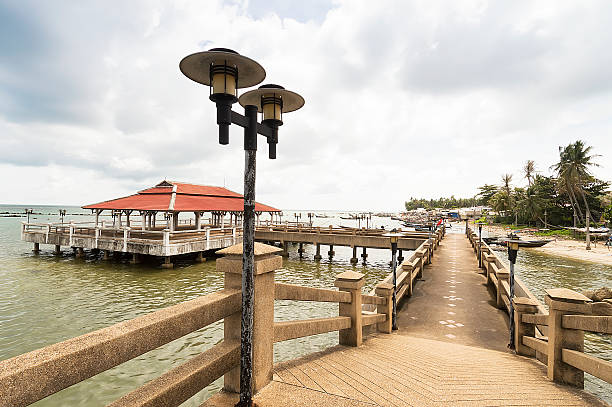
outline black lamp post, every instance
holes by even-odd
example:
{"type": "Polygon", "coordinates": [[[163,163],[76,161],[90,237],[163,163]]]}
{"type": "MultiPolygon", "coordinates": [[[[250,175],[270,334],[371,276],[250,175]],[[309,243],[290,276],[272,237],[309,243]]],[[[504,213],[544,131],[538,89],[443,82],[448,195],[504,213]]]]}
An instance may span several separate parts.
{"type": "Polygon", "coordinates": [[[27,222],[29,225],[30,221],[30,214],[34,213],[33,212],[33,209],[25,209],[25,213],[27,217],[27,222]]]}
{"type": "Polygon", "coordinates": [[[64,222],[64,218],[66,214],[66,210],[64,209],[59,209],[59,213],[62,225],[64,222]]]}
{"type": "Polygon", "coordinates": [[[482,248],[482,228],[483,224],[482,223],[478,223],[479,237],[479,268],[482,268],[482,252],[481,254],[482,248]]]}
{"type": "Polygon", "coordinates": [[[180,70],[190,79],[210,87],[210,100],[216,103],[217,111],[217,123],[219,127],[219,144],[229,144],[229,124],[235,124],[244,128],[244,146],[245,154],[244,187],[243,252],[240,380],[240,399],[239,406],[252,406],[252,357],[254,246],[255,212],[255,192],[257,135],[261,134],[267,138],[270,159],[276,159],[276,145],[278,141],[278,128],[283,124],[282,117],[283,113],[294,111],[302,107],[305,102],[301,96],[278,85],[262,85],[258,89],[246,92],[239,99],[236,90],[256,85],[262,82],[266,76],[265,71],[259,63],[232,50],[224,48],[215,48],[208,51],[195,53],[184,58],[180,63],[180,70]],[[237,100],[244,108],[246,114],[242,115],[230,109],[237,100]],[[263,112],[263,120],[259,124],[257,114],[263,112]]]}
{"type": "Polygon", "coordinates": [[[514,268],[519,248],[519,240],[507,240],[508,253],[508,257],[510,264],[510,297],[509,301],[510,307],[509,311],[510,323],[510,339],[508,347],[511,349],[515,349],[514,332],[515,334],[514,313],[514,306],[513,302],[514,294],[514,268]]]}
{"type": "Polygon", "coordinates": [[[381,235],[390,238],[392,253],[392,262],[393,284],[392,301],[393,305],[392,310],[392,330],[398,330],[397,321],[397,312],[396,291],[397,293],[396,284],[397,279],[396,274],[397,260],[396,256],[398,240],[405,234],[396,232],[394,228],[394,230],[388,233],[381,235]]]}

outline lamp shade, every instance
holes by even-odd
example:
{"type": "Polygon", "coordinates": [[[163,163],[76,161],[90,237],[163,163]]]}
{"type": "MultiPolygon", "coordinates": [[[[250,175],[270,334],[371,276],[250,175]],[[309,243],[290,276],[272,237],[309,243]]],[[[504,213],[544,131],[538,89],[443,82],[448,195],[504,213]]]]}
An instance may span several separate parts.
{"type": "Polygon", "coordinates": [[[511,240],[511,239],[506,241],[507,245],[510,250],[518,251],[519,249],[519,245],[520,241],[518,240],[511,240]]]}
{"type": "Polygon", "coordinates": [[[260,86],[258,89],[245,92],[239,99],[239,103],[243,106],[252,105],[257,107],[259,112],[264,112],[264,120],[269,119],[275,119],[280,120],[280,113],[292,112],[299,109],[304,106],[305,102],[302,96],[294,92],[285,89],[278,85],[268,84],[260,86]]]}
{"type": "Polygon", "coordinates": [[[235,84],[229,84],[228,91],[232,91],[231,87],[240,88],[244,88],[254,86],[262,82],[265,78],[266,74],[264,69],[259,63],[232,50],[224,48],[214,48],[208,51],[200,52],[189,55],[182,59],[179,65],[181,72],[186,76],[196,82],[209,86],[220,86],[220,81],[228,82],[223,70],[218,67],[228,67],[227,75],[231,75],[234,70],[236,73],[235,84]],[[218,72],[211,72],[212,67],[217,67],[218,72]]]}

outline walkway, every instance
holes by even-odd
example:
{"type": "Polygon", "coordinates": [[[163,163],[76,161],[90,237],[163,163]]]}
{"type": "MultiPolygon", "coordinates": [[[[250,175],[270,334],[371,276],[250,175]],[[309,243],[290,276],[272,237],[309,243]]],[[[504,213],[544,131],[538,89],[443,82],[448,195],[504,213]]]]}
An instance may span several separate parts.
{"type": "MultiPolygon", "coordinates": [[[[485,285],[485,277],[479,273],[469,241],[461,234],[447,234],[435,256],[432,265],[426,268],[421,281],[417,283],[414,296],[403,304],[398,321],[399,331],[391,335],[370,335],[362,347],[354,348],[338,346],[295,360],[275,365],[274,380],[254,398],[259,406],[435,406],[439,405],[464,406],[604,406],[597,399],[581,391],[556,384],[547,379],[545,367],[532,359],[515,356],[506,349],[507,337],[507,317],[493,306],[493,300],[485,285]]],[[[221,398],[205,405],[226,405],[221,398]]]]}

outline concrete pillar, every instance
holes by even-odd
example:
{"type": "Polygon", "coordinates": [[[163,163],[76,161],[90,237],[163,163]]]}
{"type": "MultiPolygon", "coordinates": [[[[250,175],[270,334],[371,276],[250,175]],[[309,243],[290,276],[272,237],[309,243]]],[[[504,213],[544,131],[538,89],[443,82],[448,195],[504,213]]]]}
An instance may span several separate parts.
{"type": "Polygon", "coordinates": [[[352,248],[352,258],[350,259],[350,263],[352,264],[356,264],[358,263],[357,252],[357,248],[358,247],[354,246],[352,248]]]}
{"type": "Polygon", "coordinates": [[[141,263],[141,259],[139,254],[137,253],[132,253],[132,259],[130,261],[131,264],[139,264],[141,263]]]}
{"type": "Polygon", "coordinates": [[[117,219],[118,219],[118,223],[117,227],[120,228],[121,228],[122,224],[122,213],[123,212],[119,211],[117,219]]]}
{"type": "Polygon", "coordinates": [[[333,249],[333,245],[330,245],[329,248],[328,255],[331,259],[335,254],[335,251],[333,249]]]}
{"type": "Polygon", "coordinates": [[[161,266],[164,269],[172,269],[173,267],[173,263],[171,263],[171,257],[169,256],[165,256],[164,261],[161,266]]]}
{"type": "Polygon", "coordinates": [[[545,299],[546,303],[549,307],[548,330],[548,355],[547,353],[548,365],[547,374],[550,379],[556,382],[575,386],[580,388],[584,388],[584,372],[567,364],[562,361],[562,348],[584,352],[584,330],[564,329],[562,325],[562,316],[568,314],[572,314],[576,315],[590,313],[590,307],[586,304],[592,301],[583,295],[568,289],[550,289],[546,291],[547,295],[545,299]]]}
{"type": "Polygon", "coordinates": [[[316,243],[316,253],[314,257],[314,260],[318,261],[322,259],[321,252],[321,245],[320,243],[316,243]]]}
{"type": "Polygon", "coordinates": [[[382,297],[386,298],[386,304],[377,304],[377,314],[385,314],[387,317],[385,321],[377,323],[377,331],[385,333],[392,333],[392,307],[393,309],[392,299],[393,285],[388,283],[380,283],[376,286],[375,291],[376,295],[382,297]]]}
{"type": "Polygon", "coordinates": [[[107,250],[104,250],[103,253],[103,260],[108,260],[110,259],[111,251],[107,250]]]}
{"type": "Polygon", "coordinates": [[[398,256],[397,261],[399,266],[404,260],[403,253],[402,249],[398,249],[398,256]]]}
{"type": "Polygon", "coordinates": [[[351,303],[339,303],[339,316],[349,316],[351,319],[351,328],[344,329],[339,331],[339,344],[349,346],[360,346],[362,343],[362,310],[361,289],[364,283],[363,278],[363,274],[351,271],[347,271],[338,275],[334,284],[341,291],[351,292],[351,303]]]}
{"type": "Polygon", "coordinates": [[[141,220],[142,224],[141,226],[141,230],[145,231],[147,227],[147,216],[146,212],[141,212],[141,220]]]}
{"type": "Polygon", "coordinates": [[[288,248],[288,242],[282,241],[281,240],[282,252],[282,257],[289,257],[288,248]]]}
{"type": "Polygon", "coordinates": [[[40,244],[38,243],[34,243],[33,252],[35,254],[39,254],[40,250],[40,244]]]}
{"type": "MultiPolygon", "coordinates": [[[[268,384],[272,379],[273,366],[274,318],[274,271],[282,266],[282,259],[278,254],[281,249],[255,242],[254,280],[253,282],[254,290],[252,344],[253,378],[253,392],[255,393],[268,384]]],[[[216,270],[225,273],[224,281],[225,289],[242,290],[242,243],[218,251],[218,253],[225,256],[216,260],[216,270]]],[[[224,341],[232,340],[240,341],[241,333],[241,312],[229,316],[224,319],[224,341]]],[[[224,390],[231,392],[240,392],[240,368],[236,367],[224,375],[224,390]]]]}
{"type": "Polygon", "coordinates": [[[196,256],[196,262],[201,263],[206,262],[207,259],[203,256],[203,252],[198,252],[196,256]]]}
{"type": "Polygon", "coordinates": [[[61,246],[59,245],[55,245],[55,249],[54,254],[59,255],[61,254],[61,246]]]}
{"type": "Polygon", "coordinates": [[[201,228],[201,213],[199,212],[195,212],[195,228],[198,230],[202,229],[201,228]]]}
{"type": "Polygon", "coordinates": [[[179,214],[180,213],[176,212],[172,214],[172,223],[173,231],[174,231],[178,230],[179,220],[179,214]]]}
{"type": "Polygon", "coordinates": [[[100,210],[96,210],[95,213],[95,227],[97,227],[99,222],[99,216],[101,211],[100,210]]]}
{"type": "Polygon", "coordinates": [[[363,247],[361,256],[363,260],[363,262],[365,262],[368,256],[367,254],[366,247],[363,247]]]}
{"type": "Polygon", "coordinates": [[[76,256],[77,258],[81,258],[85,257],[84,249],[82,247],[78,247],[76,252],[76,256]]]}
{"type": "Polygon", "coordinates": [[[155,228],[156,224],[156,213],[158,212],[152,212],[154,213],[150,214],[150,225],[149,223],[150,228],[155,228]]]}
{"type": "Polygon", "coordinates": [[[536,314],[538,310],[536,301],[526,297],[514,297],[514,304],[515,334],[515,350],[518,355],[529,356],[535,356],[535,350],[523,345],[522,340],[523,336],[535,337],[535,325],[522,322],[522,315],[531,314],[536,314]]]}
{"type": "Polygon", "coordinates": [[[303,254],[305,251],[303,247],[303,243],[300,242],[299,245],[298,252],[300,259],[303,255],[303,254]]]}

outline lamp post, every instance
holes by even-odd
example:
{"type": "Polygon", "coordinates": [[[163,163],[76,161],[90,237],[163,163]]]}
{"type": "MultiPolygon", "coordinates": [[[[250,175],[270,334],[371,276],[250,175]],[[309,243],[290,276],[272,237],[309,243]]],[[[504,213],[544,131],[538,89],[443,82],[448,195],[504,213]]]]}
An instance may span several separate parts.
{"type": "Polygon", "coordinates": [[[479,238],[479,268],[482,268],[482,252],[481,254],[482,246],[482,229],[483,223],[478,222],[479,238]]]}
{"type": "Polygon", "coordinates": [[[66,214],[66,210],[64,209],[59,209],[59,214],[61,221],[62,225],[64,222],[64,218],[66,214]]]}
{"type": "Polygon", "coordinates": [[[254,253],[255,193],[257,137],[260,133],[267,138],[270,159],[276,159],[276,145],[278,141],[278,129],[283,123],[282,114],[300,109],[305,103],[301,96],[278,85],[262,85],[258,89],[249,91],[238,98],[237,89],[254,86],[262,82],[267,74],[259,63],[232,50],[224,48],[215,48],[208,51],[195,53],[183,58],[180,63],[180,70],[190,79],[210,87],[209,99],[216,104],[219,130],[219,143],[223,145],[229,144],[229,124],[236,124],[244,129],[244,147],[245,153],[244,186],[243,253],[241,333],[240,388],[240,399],[239,406],[252,406],[252,356],[254,253]],[[242,115],[232,110],[232,104],[237,102],[243,107],[246,114],[242,115]],[[263,116],[262,123],[257,122],[259,111],[263,116]]]}
{"type": "Polygon", "coordinates": [[[393,305],[392,310],[392,330],[397,330],[397,312],[396,291],[397,293],[396,284],[397,279],[396,274],[397,261],[396,256],[398,240],[405,234],[396,232],[395,229],[390,232],[382,235],[382,236],[390,238],[392,253],[392,262],[393,284],[392,301],[393,305]]]}
{"type": "Polygon", "coordinates": [[[508,253],[508,257],[510,264],[510,297],[509,301],[510,307],[509,311],[510,323],[510,339],[508,347],[511,349],[515,349],[514,334],[515,330],[514,317],[514,306],[513,302],[514,294],[514,268],[519,248],[519,240],[507,240],[508,253]]]}

